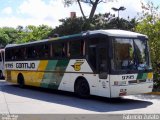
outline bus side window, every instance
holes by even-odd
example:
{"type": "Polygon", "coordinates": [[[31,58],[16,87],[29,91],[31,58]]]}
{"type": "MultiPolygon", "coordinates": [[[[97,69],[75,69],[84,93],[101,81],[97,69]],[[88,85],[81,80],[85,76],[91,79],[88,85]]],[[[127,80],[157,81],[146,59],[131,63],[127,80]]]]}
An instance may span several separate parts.
{"type": "Polygon", "coordinates": [[[85,52],[83,51],[84,47],[84,41],[80,40],[73,40],[75,41],[70,41],[69,44],[69,49],[70,57],[74,57],[72,58],[77,57],[83,57],[85,52]]]}
{"type": "Polygon", "coordinates": [[[64,43],[60,42],[58,43],[53,43],[52,46],[52,52],[53,58],[63,58],[67,57],[67,45],[64,43]]]}
{"type": "Polygon", "coordinates": [[[27,55],[28,57],[26,58],[31,59],[35,59],[36,58],[36,54],[35,47],[33,45],[32,47],[28,47],[27,55]]]}
{"type": "Polygon", "coordinates": [[[45,58],[49,58],[50,56],[50,49],[49,44],[45,44],[44,47],[44,56],[45,58]]]}
{"type": "Polygon", "coordinates": [[[48,59],[50,56],[50,48],[49,44],[43,44],[39,46],[38,46],[36,50],[37,56],[38,58],[43,59],[48,59]]]}
{"type": "Polygon", "coordinates": [[[19,60],[23,60],[25,57],[25,48],[23,47],[19,48],[17,50],[16,56],[17,54],[17,59],[19,60]]]}
{"type": "Polygon", "coordinates": [[[12,60],[13,53],[11,49],[7,49],[7,51],[5,51],[5,60],[7,61],[12,60]]]}

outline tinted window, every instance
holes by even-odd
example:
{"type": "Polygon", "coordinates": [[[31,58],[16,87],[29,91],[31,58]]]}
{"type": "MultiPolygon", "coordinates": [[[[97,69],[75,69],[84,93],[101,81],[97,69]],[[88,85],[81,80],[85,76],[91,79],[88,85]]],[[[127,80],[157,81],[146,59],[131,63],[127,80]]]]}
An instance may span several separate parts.
{"type": "Polygon", "coordinates": [[[65,58],[67,55],[67,45],[64,43],[58,42],[56,42],[52,44],[52,57],[55,58],[65,58]]]}
{"type": "Polygon", "coordinates": [[[70,57],[82,57],[83,55],[83,49],[84,41],[80,40],[76,40],[74,41],[70,41],[69,45],[70,49],[69,48],[70,57]]]}
{"type": "MultiPolygon", "coordinates": [[[[97,66],[98,68],[97,63],[98,65],[97,61],[98,63],[97,58],[97,47],[101,45],[103,45],[107,47],[107,43],[106,45],[107,41],[106,43],[106,38],[102,37],[96,37],[92,38],[88,40],[87,41],[87,47],[88,53],[87,57],[88,61],[95,72],[96,71],[98,70],[97,66]]],[[[104,51],[100,51],[98,52],[102,52],[104,51]]]]}
{"type": "Polygon", "coordinates": [[[30,59],[48,59],[50,56],[50,48],[49,44],[44,44],[40,45],[27,47],[27,58],[30,59]]]}
{"type": "Polygon", "coordinates": [[[7,58],[5,58],[7,61],[12,60],[23,60],[25,57],[25,48],[23,47],[24,48],[19,48],[9,49],[11,48],[7,49],[6,48],[5,54],[6,52],[5,57],[7,58]]]}

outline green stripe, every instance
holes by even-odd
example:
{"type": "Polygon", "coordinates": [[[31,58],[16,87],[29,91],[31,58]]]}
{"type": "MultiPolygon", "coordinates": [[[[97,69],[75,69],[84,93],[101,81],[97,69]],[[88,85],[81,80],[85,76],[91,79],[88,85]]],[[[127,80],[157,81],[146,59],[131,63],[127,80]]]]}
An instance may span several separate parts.
{"type": "MultiPolygon", "coordinates": [[[[65,73],[60,72],[62,73],[57,73],[59,72],[55,73],[53,71],[53,73],[51,72],[49,73],[45,73],[43,79],[43,84],[42,82],[41,86],[47,88],[58,89],[59,86],[61,82],[62,78],[64,74],[65,73]]],[[[67,66],[69,62],[69,60],[51,60],[49,61],[48,62],[48,66],[47,64],[46,70],[52,70],[61,71],[65,71],[67,66]]]]}
{"type": "MultiPolygon", "coordinates": [[[[53,77],[54,79],[54,77],[52,73],[45,73],[43,77],[42,84],[41,82],[41,87],[48,88],[49,83],[55,82],[50,80],[52,80],[53,77]]],[[[48,64],[45,70],[55,70],[56,65],[58,61],[59,60],[52,60],[54,61],[49,60],[48,63],[48,64]]]]}
{"type": "Polygon", "coordinates": [[[147,73],[139,73],[137,77],[137,80],[142,80],[147,79],[147,73]]]}

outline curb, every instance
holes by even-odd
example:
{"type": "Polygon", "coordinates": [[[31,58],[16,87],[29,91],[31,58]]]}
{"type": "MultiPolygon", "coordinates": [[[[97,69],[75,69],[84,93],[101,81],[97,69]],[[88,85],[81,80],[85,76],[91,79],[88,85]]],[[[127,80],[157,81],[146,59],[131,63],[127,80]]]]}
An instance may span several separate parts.
{"type": "Polygon", "coordinates": [[[154,95],[160,95],[160,92],[149,92],[151,93],[147,93],[145,94],[154,95]]]}

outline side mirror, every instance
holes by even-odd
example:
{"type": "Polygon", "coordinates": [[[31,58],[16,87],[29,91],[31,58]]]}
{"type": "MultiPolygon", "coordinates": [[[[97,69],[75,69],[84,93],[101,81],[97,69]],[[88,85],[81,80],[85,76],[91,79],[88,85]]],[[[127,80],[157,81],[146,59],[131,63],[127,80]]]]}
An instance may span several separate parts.
{"type": "Polygon", "coordinates": [[[108,78],[108,74],[105,72],[101,73],[99,75],[100,80],[101,79],[107,79],[108,78]]]}

